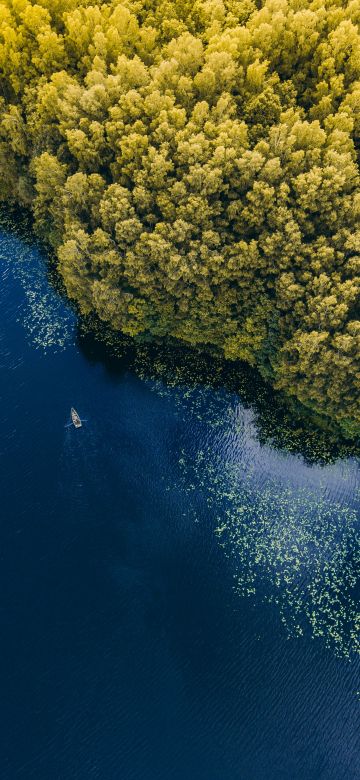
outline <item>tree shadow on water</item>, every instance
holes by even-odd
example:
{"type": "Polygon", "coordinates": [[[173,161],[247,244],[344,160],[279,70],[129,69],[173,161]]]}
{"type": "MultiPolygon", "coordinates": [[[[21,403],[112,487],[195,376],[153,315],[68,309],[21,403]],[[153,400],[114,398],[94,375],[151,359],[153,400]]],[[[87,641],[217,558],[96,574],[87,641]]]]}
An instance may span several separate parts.
{"type": "Polygon", "coordinates": [[[208,392],[223,391],[238,398],[243,407],[252,412],[259,442],[283,451],[301,455],[306,463],[324,465],[343,458],[360,456],[360,443],[346,440],[322,418],[310,414],[304,407],[273,390],[261,377],[258,371],[241,362],[230,362],[202,350],[164,341],[137,342],[116,332],[93,316],[79,319],[77,331],[77,344],[83,355],[92,363],[101,363],[113,381],[119,381],[127,371],[144,380],[160,382],[169,389],[182,388],[193,390],[202,389],[208,392]]]}

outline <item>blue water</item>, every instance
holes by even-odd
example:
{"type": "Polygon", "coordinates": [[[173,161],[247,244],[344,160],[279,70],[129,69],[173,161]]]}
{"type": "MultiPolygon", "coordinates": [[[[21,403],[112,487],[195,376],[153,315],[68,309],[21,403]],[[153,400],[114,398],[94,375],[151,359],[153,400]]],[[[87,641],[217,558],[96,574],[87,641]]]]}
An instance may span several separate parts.
{"type": "Polygon", "coordinates": [[[349,455],[326,463],[286,452],[261,434],[255,404],[222,386],[188,384],[175,373],[173,381],[162,379],[160,369],[151,376],[148,356],[109,360],[104,348],[79,335],[75,314],[47,280],[46,259],[36,246],[5,230],[0,237],[0,427],[1,521],[0,525],[1,715],[1,779],[72,780],[313,780],[354,780],[360,776],[359,547],[359,462],[349,455]],[[71,404],[88,420],[80,431],[65,427],[71,404]]]}

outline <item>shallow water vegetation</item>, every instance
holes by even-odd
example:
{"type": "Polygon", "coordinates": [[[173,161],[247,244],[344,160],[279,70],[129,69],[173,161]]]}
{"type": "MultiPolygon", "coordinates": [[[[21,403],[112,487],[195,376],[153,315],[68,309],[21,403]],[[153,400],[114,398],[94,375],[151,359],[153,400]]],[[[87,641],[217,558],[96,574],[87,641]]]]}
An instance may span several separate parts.
{"type": "MultiPolygon", "coordinates": [[[[319,491],[309,487],[300,488],[289,481],[268,476],[261,478],[244,462],[227,462],[213,454],[211,448],[204,449],[193,459],[189,459],[184,451],[179,461],[186,491],[200,490],[206,494],[209,511],[218,519],[215,531],[226,555],[231,558],[234,570],[235,589],[241,597],[265,600],[277,608],[285,634],[290,638],[299,637],[306,633],[324,642],[329,649],[340,656],[350,658],[360,652],[359,636],[360,618],[358,599],[360,556],[359,517],[355,507],[331,499],[324,489],[319,491]]],[[[226,435],[226,425],[222,433],[226,435]]]]}
{"type": "Polygon", "coordinates": [[[190,344],[213,348],[230,360],[241,360],[258,367],[267,380],[318,414],[331,419],[349,439],[360,433],[359,217],[360,213],[359,168],[360,44],[358,4],[353,0],[261,0],[202,0],[177,2],[120,0],[78,3],[74,0],[1,0],[0,65],[0,196],[32,207],[37,230],[54,248],[67,291],[85,314],[93,312],[122,332],[137,339],[167,336],[190,344]]]}
{"type": "Polygon", "coordinates": [[[55,266],[54,259],[35,238],[30,214],[25,210],[11,209],[0,209],[0,220],[1,242],[0,260],[8,262],[11,257],[13,275],[21,285],[24,297],[21,315],[16,321],[22,324],[33,347],[44,352],[50,351],[54,352],[61,351],[73,342],[76,315],[70,306],[64,306],[64,297],[59,296],[58,291],[65,292],[55,266]]]}

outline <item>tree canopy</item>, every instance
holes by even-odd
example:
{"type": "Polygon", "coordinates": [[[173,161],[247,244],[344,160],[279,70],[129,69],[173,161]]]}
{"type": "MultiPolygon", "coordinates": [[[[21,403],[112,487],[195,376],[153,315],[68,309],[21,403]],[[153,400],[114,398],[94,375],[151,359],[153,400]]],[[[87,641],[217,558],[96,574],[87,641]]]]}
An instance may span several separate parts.
{"type": "Polygon", "coordinates": [[[95,311],[100,318],[137,339],[169,336],[188,343],[210,346],[232,360],[240,359],[257,366],[266,379],[316,412],[330,417],[349,438],[360,433],[360,190],[359,186],[360,114],[360,7],[357,0],[112,0],[108,2],[65,0],[0,0],[0,196],[32,207],[37,231],[54,247],[67,291],[85,314],[95,311]]]}

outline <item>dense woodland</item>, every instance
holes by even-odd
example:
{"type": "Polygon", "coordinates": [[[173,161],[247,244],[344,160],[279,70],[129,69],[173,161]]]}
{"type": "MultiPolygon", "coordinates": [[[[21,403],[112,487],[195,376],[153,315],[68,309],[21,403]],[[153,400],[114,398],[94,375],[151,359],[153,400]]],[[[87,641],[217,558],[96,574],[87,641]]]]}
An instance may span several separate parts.
{"type": "Polygon", "coordinates": [[[265,378],[312,409],[333,419],[348,437],[360,433],[360,199],[359,176],[360,101],[360,0],[115,0],[108,2],[65,0],[0,0],[0,197],[32,207],[37,232],[53,246],[68,293],[85,313],[93,312],[116,328],[138,339],[169,336],[188,343],[213,347],[230,359],[242,359],[258,367],[265,378]]]}

